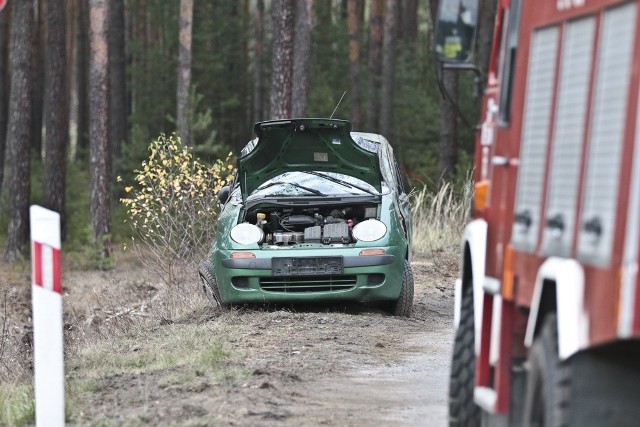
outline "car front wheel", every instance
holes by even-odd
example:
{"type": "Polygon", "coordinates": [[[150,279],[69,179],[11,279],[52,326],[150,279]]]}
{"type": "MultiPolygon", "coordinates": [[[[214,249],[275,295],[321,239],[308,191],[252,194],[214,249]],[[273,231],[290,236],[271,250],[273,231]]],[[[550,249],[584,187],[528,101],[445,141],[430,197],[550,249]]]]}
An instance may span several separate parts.
{"type": "Polygon", "coordinates": [[[221,301],[218,285],[215,276],[215,272],[212,264],[208,259],[200,263],[198,270],[198,275],[201,281],[204,292],[211,303],[215,307],[220,307],[224,308],[225,304],[221,301]]]}
{"type": "Polygon", "coordinates": [[[410,317],[412,313],[414,294],[414,281],[411,266],[409,262],[405,260],[400,295],[397,300],[392,303],[390,307],[390,311],[394,316],[410,317]]]}

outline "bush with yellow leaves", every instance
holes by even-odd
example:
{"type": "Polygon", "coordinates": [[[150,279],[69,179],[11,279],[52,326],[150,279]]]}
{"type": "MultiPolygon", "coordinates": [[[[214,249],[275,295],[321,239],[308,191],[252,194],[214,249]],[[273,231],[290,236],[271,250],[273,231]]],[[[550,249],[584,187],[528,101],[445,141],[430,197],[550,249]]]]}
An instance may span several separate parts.
{"type": "Polygon", "coordinates": [[[218,159],[212,166],[207,166],[194,157],[191,148],[184,145],[178,136],[166,136],[162,134],[149,145],[149,158],[142,162],[141,169],[135,170],[135,183],[124,188],[127,195],[119,200],[125,205],[129,217],[128,221],[134,232],[133,247],[145,264],[159,274],[168,285],[177,284],[181,270],[200,260],[206,252],[213,236],[217,211],[217,193],[225,185],[229,185],[234,179],[234,167],[230,163],[232,152],[224,160],[218,159]]]}

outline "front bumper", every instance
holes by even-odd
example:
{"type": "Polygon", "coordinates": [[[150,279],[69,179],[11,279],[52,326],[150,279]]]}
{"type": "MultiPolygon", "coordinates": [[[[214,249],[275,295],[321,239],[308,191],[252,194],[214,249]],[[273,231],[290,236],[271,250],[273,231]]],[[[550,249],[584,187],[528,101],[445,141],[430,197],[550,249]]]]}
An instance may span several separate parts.
{"type": "Polygon", "coordinates": [[[221,298],[224,303],[300,302],[358,301],[362,302],[375,301],[393,301],[399,297],[401,287],[406,248],[399,246],[380,247],[385,251],[385,255],[360,256],[361,247],[330,247],[320,245],[315,248],[272,249],[266,248],[248,251],[254,253],[256,258],[231,258],[231,253],[241,251],[227,250],[217,250],[213,257],[215,272],[221,298]],[[342,257],[342,268],[341,273],[310,275],[274,275],[272,267],[274,257],[314,258],[327,257],[342,257]]]}
{"type": "MultiPolygon", "coordinates": [[[[343,257],[343,268],[381,266],[395,263],[395,255],[378,255],[376,256],[349,256],[343,257]]],[[[232,269],[261,270],[272,270],[272,261],[273,257],[268,258],[254,259],[238,259],[226,258],[222,260],[222,265],[227,268],[232,269]]],[[[295,257],[299,256],[297,253],[295,257]]]]}

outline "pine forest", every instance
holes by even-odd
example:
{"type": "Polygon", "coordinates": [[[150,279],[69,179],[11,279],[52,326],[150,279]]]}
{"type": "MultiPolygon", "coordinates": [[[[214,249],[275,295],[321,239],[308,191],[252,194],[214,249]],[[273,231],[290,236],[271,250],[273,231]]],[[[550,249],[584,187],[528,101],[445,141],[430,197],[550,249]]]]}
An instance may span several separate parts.
{"type": "MultiPolygon", "coordinates": [[[[61,213],[65,249],[105,260],[131,236],[130,207],[120,202],[149,157],[151,143],[163,135],[176,139],[204,164],[232,168],[240,150],[253,136],[254,122],[291,117],[337,118],[352,121],[354,130],[384,134],[391,142],[408,188],[436,190],[445,183],[460,189],[472,166],[474,130],[480,101],[473,97],[474,74],[442,70],[434,59],[431,44],[435,0],[75,0],[9,0],[0,15],[0,247],[7,262],[28,258],[28,206],[35,203],[61,213]]],[[[481,19],[477,42],[480,65],[493,28],[481,19]]]]}

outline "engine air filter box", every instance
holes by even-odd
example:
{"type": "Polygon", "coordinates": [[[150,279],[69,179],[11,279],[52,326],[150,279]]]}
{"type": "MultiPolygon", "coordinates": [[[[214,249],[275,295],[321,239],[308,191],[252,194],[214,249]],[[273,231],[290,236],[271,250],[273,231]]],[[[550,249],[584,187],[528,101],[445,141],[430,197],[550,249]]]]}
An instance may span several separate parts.
{"type": "Polygon", "coordinates": [[[341,222],[342,223],[325,224],[323,232],[322,243],[327,244],[341,243],[345,244],[349,242],[349,231],[347,223],[341,222]]]}
{"type": "Polygon", "coordinates": [[[321,235],[322,231],[321,226],[312,226],[314,227],[309,227],[305,228],[304,233],[304,242],[307,243],[321,243],[321,235]]]}

